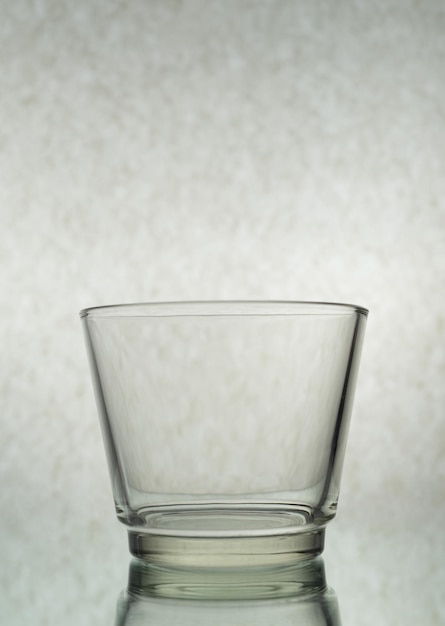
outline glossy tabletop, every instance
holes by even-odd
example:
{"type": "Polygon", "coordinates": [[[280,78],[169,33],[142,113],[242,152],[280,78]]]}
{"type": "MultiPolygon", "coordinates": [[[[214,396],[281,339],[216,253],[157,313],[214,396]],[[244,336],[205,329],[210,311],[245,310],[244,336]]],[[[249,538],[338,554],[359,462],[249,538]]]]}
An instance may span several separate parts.
{"type": "MultiPolygon", "coordinates": [[[[239,572],[226,573],[219,581],[211,576],[198,578],[196,572],[149,572],[129,557],[120,525],[117,535],[121,540],[106,557],[105,546],[80,546],[76,556],[69,559],[57,580],[51,575],[37,579],[30,596],[40,595],[42,599],[37,623],[44,624],[119,626],[211,624],[229,626],[254,624],[280,626],[300,625],[311,626],[367,626],[379,624],[428,625],[434,626],[445,623],[445,605],[442,598],[445,576],[441,557],[444,553],[444,537],[436,536],[432,528],[417,536],[412,529],[387,529],[373,532],[369,527],[361,532],[343,523],[329,527],[327,545],[322,557],[305,563],[288,572],[262,572],[253,581],[239,572]],[[52,578],[54,586],[47,586],[52,578]]],[[[23,595],[23,606],[17,606],[12,624],[20,623],[20,615],[26,616],[26,599],[23,595]]]]}

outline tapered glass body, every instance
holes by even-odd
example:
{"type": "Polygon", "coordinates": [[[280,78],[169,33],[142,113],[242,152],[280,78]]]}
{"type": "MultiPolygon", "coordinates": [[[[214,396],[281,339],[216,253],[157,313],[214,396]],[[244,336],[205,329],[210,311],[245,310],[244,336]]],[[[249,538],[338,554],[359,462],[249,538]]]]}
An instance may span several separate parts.
{"type": "Polygon", "coordinates": [[[191,302],[124,305],[86,309],[81,312],[117,514],[128,529],[132,554],[154,562],[200,566],[274,565],[318,554],[323,550],[324,528],[336,511],[348,428],[367,313],[365,309],[353,305],[293,302],[191,302]]]}

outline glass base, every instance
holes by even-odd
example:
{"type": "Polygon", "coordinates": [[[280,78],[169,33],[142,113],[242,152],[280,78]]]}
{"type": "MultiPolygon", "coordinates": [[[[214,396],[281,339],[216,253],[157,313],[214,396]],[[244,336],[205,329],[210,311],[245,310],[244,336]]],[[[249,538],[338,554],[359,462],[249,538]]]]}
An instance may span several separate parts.
{"type": "Polygon", "coordinates": [[[290,565],[302,560],[313,558],[321,554],[324,544],[325,527],[315,525],[309,518],[307,511],[285,510],[199,510],[161,511],[144,515],[144,527],[139,526],[129,531],[129,548],[132,555],[147,562],[164,566],[220,568],[253,567],[266,567],[290,565]]]}
{"type": "Polygon", "coordinates": [[[323,592],[327,589],[323,562],[321,558],[300,561],[292,565],[272,567],[210,569],[202,567],[189,568],[154,565],[138,559],[133,559],[130,566],[127,592],[133,596],[145,597],[208,600],[267,600],[287,598],[306,598],[323,592]]]}

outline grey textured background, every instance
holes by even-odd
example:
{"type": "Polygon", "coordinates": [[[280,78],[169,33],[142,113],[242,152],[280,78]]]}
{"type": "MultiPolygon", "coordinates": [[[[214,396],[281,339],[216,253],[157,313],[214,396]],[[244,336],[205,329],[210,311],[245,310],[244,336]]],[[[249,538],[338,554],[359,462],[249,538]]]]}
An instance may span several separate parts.
{"type": "Polygon", "coordinates": [[[352,302],[369,307],[370,313],[338,515],[327,533],[327,557],[345,625],[443,623],[445,439],[444,413],[445,135],[445,4],[440,0],[347,1],[155,0],[77,2],[0,0],[0,219],[0,344],[1,606],[9,624],[99,624],[114,607],[106,593],[124,587],[128,560],[124,529],[116,523],[77,310],[86,306],[131,301],[198,299],[309,299],[352,302]]]}

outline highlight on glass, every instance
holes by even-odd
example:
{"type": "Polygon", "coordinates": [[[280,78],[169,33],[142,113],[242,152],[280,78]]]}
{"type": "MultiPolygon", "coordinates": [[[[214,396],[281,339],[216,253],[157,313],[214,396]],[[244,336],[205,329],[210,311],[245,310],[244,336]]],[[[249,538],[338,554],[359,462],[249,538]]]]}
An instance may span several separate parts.
{"type": "Polygon", "coordinates": [[[162,566],[242,567],[287,565],[316,556],[323,551],[326,524],[335,516],[352,405],[368,310],[355,305],[309,302],[248,302],[230,301],[129,304],[89,308],[81,311],[98,410],[108,462],[117,516],[128,530],[130,551],[134,556],[162,566]]]}

